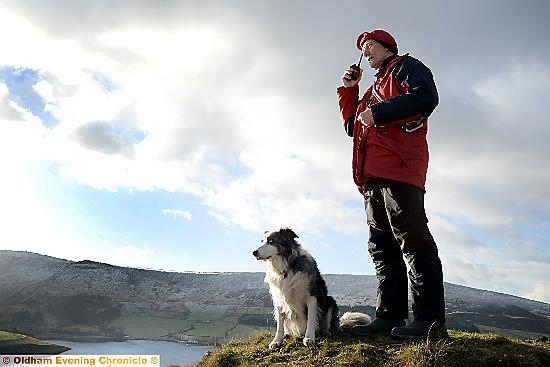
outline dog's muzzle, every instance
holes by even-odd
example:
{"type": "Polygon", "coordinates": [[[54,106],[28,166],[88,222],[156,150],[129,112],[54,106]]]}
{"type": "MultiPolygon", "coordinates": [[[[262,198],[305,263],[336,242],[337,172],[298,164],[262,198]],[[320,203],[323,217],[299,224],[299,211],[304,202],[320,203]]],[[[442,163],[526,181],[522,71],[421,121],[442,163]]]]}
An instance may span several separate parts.
{"type": "Polygon", "coordinates": [[[269,258],[270,257],[261,257],[258,250],[256,250],[252,253],[254,257],[258,260],[265,260],[269,258]]]}

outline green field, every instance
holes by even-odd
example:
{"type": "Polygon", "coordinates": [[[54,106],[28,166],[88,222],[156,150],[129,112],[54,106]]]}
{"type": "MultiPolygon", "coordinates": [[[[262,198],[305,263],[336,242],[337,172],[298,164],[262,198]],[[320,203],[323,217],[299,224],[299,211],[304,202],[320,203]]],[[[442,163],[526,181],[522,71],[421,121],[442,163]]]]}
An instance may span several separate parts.
{"type": "Polygon", "coordinates": [[[548,334],[534,333],[525,331],[509,329],[504,329],[496,327],[477,324],[476,325],[482,333],[492,333],[518,339],[535,339],[543,337],[543,336],[550,337],[548,334]]]}
{"type": "Polygon", "coordinates": [[[26,336],[22,335],[4,331],[0,331],[0,341],[3,341],[16,340],[22,339],[26,336]]]}
{"type": "Polygon", "coordinates": [[[155,339],[170,338],[170,335],[176,334],[183,330],[190,328],[192,323],[187,320],[171,319],[156,317],[146,317],[133,316],[129,317],[120,317],[114,320],[110,325],[123,330],[123,334],[132,339],[139,339],[143,338],[150,339],[155,339]]]}
{"type": "Polygon", "coordinates": [[[239,315],[225,313],[226,309],[218,307],[210,307],[206,308],[194,308],[186,319],[173,319],[160,317],[144,316],[124,316],[116,319],[109,325],[121,331],[123,335],[131,339],[148,339],[193,340],[208,341],[212,339],[238,338],[252,335],[262,329],[255,326],[240,324],[238,323],[239,315]]]}
{"type": "Polygon", "coordinates": [[[249,325],[238,324],[235,328],[227,332],[227,337],[238,338],[249,337],[256,334],[260,331],[262,330],[266,330],[265,328],[261,328],[249,325]]]}

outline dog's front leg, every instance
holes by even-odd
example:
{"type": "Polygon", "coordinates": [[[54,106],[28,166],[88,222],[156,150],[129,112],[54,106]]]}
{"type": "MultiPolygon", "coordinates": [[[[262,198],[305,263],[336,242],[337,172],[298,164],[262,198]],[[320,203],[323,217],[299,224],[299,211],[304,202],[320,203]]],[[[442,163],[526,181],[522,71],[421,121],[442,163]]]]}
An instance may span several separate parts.
{"type": "Polygon", "coordinates": [[[275,310],[277,326],[275,337],[269,345],[269,349],[272,350],[279,348],[282,344],[282,342],[284,338],[284,316],[278,307],[277,306],[275,310]]]}
{"type": "Polygon", "coordinates": [[[317,325],[318,309],[317,302],[317,298],[314,296],[309,296],[307,303],[307,323],[305,335],[303,342],[304,345],[307,346],[315,343],[315,333],[317,325]]]}

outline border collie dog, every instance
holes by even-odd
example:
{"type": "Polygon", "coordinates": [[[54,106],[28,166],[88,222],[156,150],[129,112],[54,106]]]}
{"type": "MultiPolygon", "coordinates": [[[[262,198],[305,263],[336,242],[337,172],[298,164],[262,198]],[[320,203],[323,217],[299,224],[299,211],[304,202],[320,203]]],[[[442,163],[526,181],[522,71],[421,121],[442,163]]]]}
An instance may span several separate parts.
{"type": "Polygon", "coordinates": [[[274,315],[277,325],[275,337],[269,345],[269,349],[275,349],[281,346],[285,335],[304,336],[302,344],[307,345],[315,343],[316,333],[322,332],[333,335],[339,332],[341,327],[338,315],[338,307],[334,299],[327,294],[326,284],[320,273],[315,260],[297,241],[298,236],[289,228],[283,228],[278,230],[265,232],[260,247],[252,253],[259,260],[266,261],[267,267],[265,282],[269,285],[269,289],[274,305],[274,315]]]}

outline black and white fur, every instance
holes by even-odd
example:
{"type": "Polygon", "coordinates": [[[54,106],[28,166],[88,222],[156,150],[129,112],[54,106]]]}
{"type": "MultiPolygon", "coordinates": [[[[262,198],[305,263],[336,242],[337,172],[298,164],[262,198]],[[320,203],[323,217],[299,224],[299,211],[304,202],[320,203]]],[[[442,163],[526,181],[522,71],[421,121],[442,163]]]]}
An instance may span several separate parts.
{"type": "Polygon", "coordinates": [[[352,313],[343,314],[341,322],[338,316],[338,307],[334,299],[327,294],[326,284],[320,273],[315,260],[297,241],[298,236],[289,228],[283,228],[278,230],[265,232],[260,247],[252,253],[257,259],[265,261],[268,267],[264,281],[269,285],[269,289],[274,305],[274,315],[277,325],[275,337],[269,345],[269,349],[275,349],[281,346],[285,335],[304,336],[302,344],[307,345],[315,343],[316,334],[322,332],[332,335],[336,334],[343,328],[351,328],[351,326],[370,322],[370,317],[364,314],[352,313]]]}

